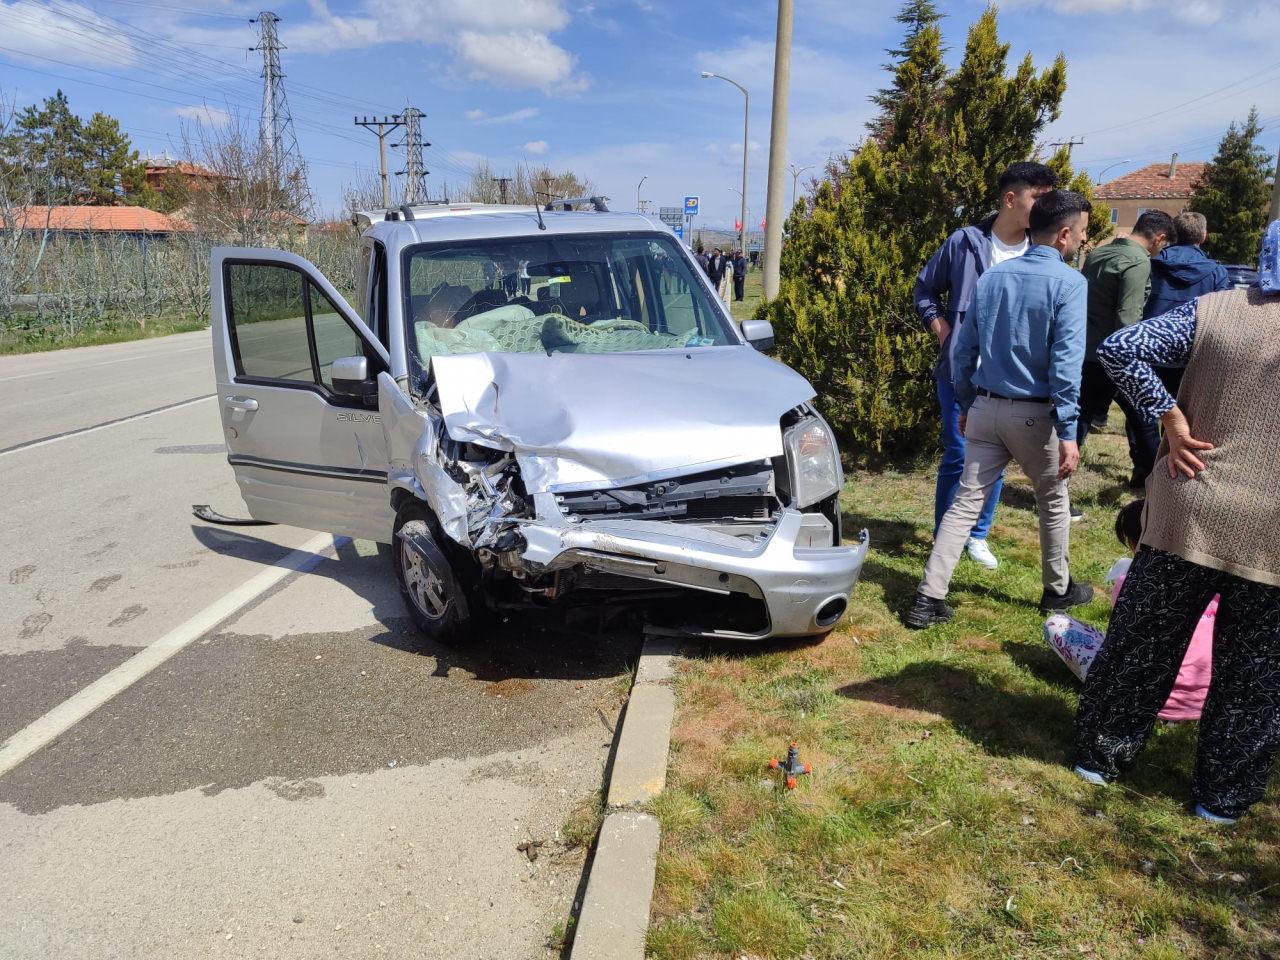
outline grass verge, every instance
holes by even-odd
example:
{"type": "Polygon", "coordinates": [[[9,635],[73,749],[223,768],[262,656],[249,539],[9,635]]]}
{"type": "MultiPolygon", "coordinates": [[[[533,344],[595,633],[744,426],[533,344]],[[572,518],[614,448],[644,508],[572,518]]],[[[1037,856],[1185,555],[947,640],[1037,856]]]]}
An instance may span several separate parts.
{"type": "MultiPolygon", "coordinates": [[[[898,615],[913,595],[931,543],[933,475],[854,473],[842,494],[848,536],[868,527],[873,549],[846,623],[821,644],[721,653],[690,662],[678,680],[679,704],[667,790],[651,806],[663,830],[648,949],[652,957],[955,958],[959,957],[1256,958],[1280,956],[1280,868],[1275,791],[1233,830],[1214,829],[1190,817],[1185,810],[1195,738],[1194,725],[1162,726],[1123,785],[1100,791],[1081,782],[1066,768],[1079,685],[1041,639],[1038,539],[1030,486],[1012,469],[991,541],[1002,567],[992,574],[964,559],[953,585],[954,623],[913,635],[900,626],[898,615]],[[790,794],[765,766],[794,737],[814,771],[790,794]]],[[[1072,497],[1088,518],[1072,530],[1073,572],[1097,585],[1121,550],[1112,531],[1115,510],[1132,496],[1122,485],[1129,471],[1123,438],[1111,430],[1092,436],[1072,497]]],[[[1100,599],[1077,615],[1104,625],[1110,608],[1100,599]]]]}
{"type": "Polygon", "coordinates": [[[23,354],[146,339],[209,328],[208,321],[185,316],[149,318],[142,327],[135,321],[108,321],[70,335],[54,332],[52,328],[24,329],[13,327],[0,327],[0,355],[23,354]]]}

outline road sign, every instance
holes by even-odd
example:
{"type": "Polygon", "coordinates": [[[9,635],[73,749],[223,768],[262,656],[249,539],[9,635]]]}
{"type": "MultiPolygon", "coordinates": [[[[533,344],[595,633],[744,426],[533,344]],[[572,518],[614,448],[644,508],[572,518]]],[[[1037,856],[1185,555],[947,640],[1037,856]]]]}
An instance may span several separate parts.
{"type": "Polygon", "coordinates": [[[672,227],[673,232],[677,238],[683,239],[684,233],[684,229],[683,224],[673,224],[672,227]]]}
{"type": "Polygon", "coordinates": [[[659,219],[664,223],[671,225],[682,224],[684,216],[684,211],[682,207],[674,206],[664,206],[659,208],[659,219]]]}
{"type": "Polygon", "coordinates": [[[684,199],[684,206],[683,211],[686,216],[697,216],[699,213],[699,196],[686,196],[684,199]]]}

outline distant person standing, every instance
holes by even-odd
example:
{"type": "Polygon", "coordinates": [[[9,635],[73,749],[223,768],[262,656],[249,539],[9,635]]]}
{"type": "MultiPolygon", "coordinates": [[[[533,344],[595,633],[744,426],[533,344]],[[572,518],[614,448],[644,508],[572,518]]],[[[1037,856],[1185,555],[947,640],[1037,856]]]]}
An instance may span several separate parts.
{"type": "MultiPolygon", "coordinates": [[[[1207,237],[1207,220],[1203,214],[1185,211],[1176,217],[1177,241],[1152,260],[1151,292],[1143,314],[1143,320],[1160,315],[1203,294],[1228,290],[1232,286],[1225,267],[1205,254],[1200,246],[1207,237]]],[[[1157,372],[1170,394],[1176,397],[1181,382],[1182,372],[1181,368],[1159,367],[1157,372]]]]}
{"type": "Polygon", "coordinates": [[[720,298],[727,306],[731,301],[734,265],[732,256],[726,253],[721,255],[721,266],[720,279],[718,285],[718,291],[720,298]]]}
{"type": "Polygon", "coordinates": [[[718,291],[723,274],[724,265],[722,255],[719,248],[713,248],[708,261],[708,267],[707,271],[713,287],[718,291]]]}
{"type": "MultiPolygon", "coordinates": [[[[1082,448],[1095,418],[1104,415],[1117,395],[1117,390],[1096,357],[1097,346],[1114,332],[1141,320],[1149,294],[1152,258],[1177,240],[1177,233],[1173,217],[1160,210],[1148,210],[1139,217],[1130,237],[1117,239],[1090,252],[1082,270],[1088,284],[1088,319],[1086,348],[1081,387],[1081,416],[1079,421],[1078,442],[1082,448]]],[[[1133,471],[1130,485],[1140,485],[1150,473],[1155,461],[1159,437],[1122,394],[1118,399],[1125,414],[1133,471]]]]}
{"type": "MultiPolygon", "coordinates": [[[[942,459],[939,465],[935,499],[935,533],[956,496],[965,462],[965,439],[958,427],[960,412],[952,382],[952,354],[957,332],[965,321],[979,276],[991,266],[1023,255],[1029,247],[1027,232],[1031,208],[1036,199],[1056,187],[1057,178],[1051,169],[1039,163],[1022,162],[1011,165],[998,179],[998,212],[979,223],[954,231],[920,271],[913,292],[916,310],[924,327],[935,335],[941,348],[934,373],[941,416],[942,459]]],[[[978,516],[965,546],[969,556],[987,569],[995,569],[999,563],[986,542],[1003,486],[1002,474],[993,483],[989,498],[978,516]]]]}
{"type": "Polygon", "coordinates": [[[747,261],[742,251],[737,250],[733,262],[733,275],[734,299],[740,302],[744,300],[745,294],[745,278],[747,271],[747,261]]]}
{"type": "Polygon", "coordinates": [[[1031,248],[1022,256],[995,265],[977,282],[968,317],[960,328],[953,358],[955,397],[960,410],[958,430],[967,439],[964,466],[958,494],[942,520],[913,605],[904,618],[907,626],[916,630],[951,620],[955,612],[944,601],[973,524],[1010,460],[1017,461],[1033,484],[1039,517],[1043,591],[1040,601],[1041,612],[1061,612],[1092,599],[1093,587],[1073,581],[1069,567],[1070,512],[1066,480],[1076,471],[1079,455],[1076,441],[1080,377],[1086,338],[1087,282],[1069,263],[1085,240],[1091,205],[1080,193],[1054,190],[1037,199],[1029,215],[1031,248]]]}

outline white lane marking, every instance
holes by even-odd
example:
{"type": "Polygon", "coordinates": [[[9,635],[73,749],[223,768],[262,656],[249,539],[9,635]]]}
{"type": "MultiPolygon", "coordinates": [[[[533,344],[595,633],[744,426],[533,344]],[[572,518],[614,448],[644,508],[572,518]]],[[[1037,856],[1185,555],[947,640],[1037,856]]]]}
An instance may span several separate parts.
{"type": "Polygon", "coordinates": [[[57,442],[144,419],[184,408],[203,401],[216,398],[216,393],[184,401],[155,410],[121,418],[85,428],[71,430],[54,436],[28,443],[21,443],[0,452],[1,457],[33,449],[57,442]]]}
{"type": "Polygon", "coordinates": [[[76,373],[89,368],[126,362],[134,360],[163,358],[189,352],[204,351],[209,349],[207,345],[200,346],[165,352],[156,351],[151,353],[134,355],[127,357],[78,365],[73,365],[47,370],[0,377],[0,383],[11,381],[43,376],[50,377],[70,373],[76,373]]]}
{"type": "Polygon", "coordinates": [[[153,642],[129,659],[10,737],[0,749],[0,776],[4,775],[37,751],[61,735],[89,714],[290,575],[307,571],[325,559],[331,559],[339,548],[348,542],[347,538],[321,534],[287,555],[277,564],[261,572],[153,642]]]}

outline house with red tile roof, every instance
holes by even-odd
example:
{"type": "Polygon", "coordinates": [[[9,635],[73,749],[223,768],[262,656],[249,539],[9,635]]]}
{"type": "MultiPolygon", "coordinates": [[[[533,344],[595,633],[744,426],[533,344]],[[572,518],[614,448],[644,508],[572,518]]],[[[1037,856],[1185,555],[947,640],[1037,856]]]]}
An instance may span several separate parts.
{"type": "Polygon", "coordinates": [[[19,212],[20,226],[29,231],[48,231],[62,236],[73,235],[106,234],[137,237],[162,236],[191,230],[190,226],[174,218],[145,207],[135,206],[107,206],[69,205],[71,206],[31,207],[19,212]]]}
{"type": "Polygon", "coordinates": [[[1110,205],[1117,236],[1129,236],[1140,214],[1147,210],[1158,209],[1175,216],[1186,209],[1196,186],[1208,164],[1200,162],[1179,164],[1176,152],[1170,162],[1152,164],[1111,180],[1095,188],[1094,196],[1110,205]]]}

